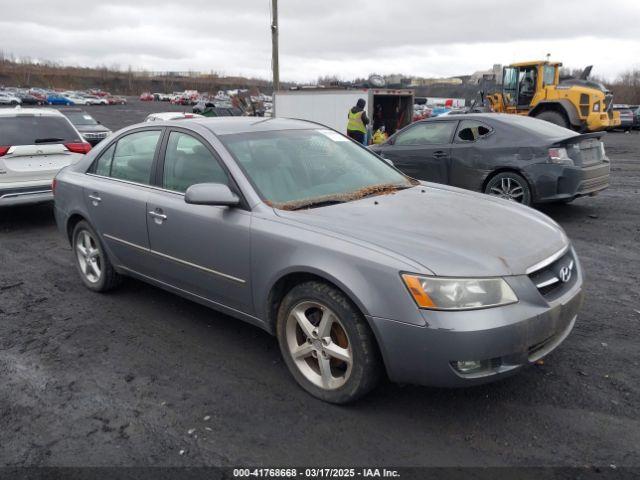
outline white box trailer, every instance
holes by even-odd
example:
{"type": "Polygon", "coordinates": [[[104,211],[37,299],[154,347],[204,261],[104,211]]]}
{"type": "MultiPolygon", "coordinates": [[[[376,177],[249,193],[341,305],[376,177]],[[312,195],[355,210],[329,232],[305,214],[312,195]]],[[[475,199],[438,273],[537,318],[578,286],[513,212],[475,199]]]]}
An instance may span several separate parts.
{"type": "Polygon", "coordinates": [[[290,90],[274,92],[274,104],[275,116],[283,118],[293,118],[313,121],[330,127],[346,135],[348,111],[357,104],[358,99],[363,98],[366,102],[366,108],[367,115],[371,121],[370,125],[371,129],[384,125],[388,133],[392,134],[397,130],[411,123],[413,118],[413,109],[414,91],[405,89],[366,88],[353,89],[317,89],[290,90]]]}

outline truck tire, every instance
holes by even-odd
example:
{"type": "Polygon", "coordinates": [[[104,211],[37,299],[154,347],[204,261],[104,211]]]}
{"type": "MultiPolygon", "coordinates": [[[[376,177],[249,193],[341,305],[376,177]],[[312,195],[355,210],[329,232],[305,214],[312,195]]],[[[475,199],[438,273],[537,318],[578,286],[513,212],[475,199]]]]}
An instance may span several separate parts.
{"type": "Polygon", "coordinates": [[[545,110],[535,115],[535,118],[546,121],[565,128],[570,129],[571,127],[565,115],[553,110],[545,110]]]}

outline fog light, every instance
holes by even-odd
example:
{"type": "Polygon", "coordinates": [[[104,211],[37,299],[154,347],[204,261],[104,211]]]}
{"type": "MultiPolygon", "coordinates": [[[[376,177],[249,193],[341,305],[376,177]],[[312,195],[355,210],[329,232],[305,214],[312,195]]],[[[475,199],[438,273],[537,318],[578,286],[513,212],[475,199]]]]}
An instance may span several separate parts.
{"type": "Polygon", "coordinates": [[[459,361],[455,362],[455,368],[461,373],[471,373],[475,371],[483,368],[483,361],[468,360],[466,361],[459,361]]]}

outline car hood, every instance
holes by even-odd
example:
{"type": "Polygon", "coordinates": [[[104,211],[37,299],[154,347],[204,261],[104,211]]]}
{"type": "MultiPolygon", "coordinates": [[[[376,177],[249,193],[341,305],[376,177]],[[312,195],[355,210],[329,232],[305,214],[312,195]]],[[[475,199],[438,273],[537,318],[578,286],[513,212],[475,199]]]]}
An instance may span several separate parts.
{"type": "Polygon", "coordinates": [[[445,276],[500,276],[525,274],[528,268],[549,257],[568,245],[568,240],[562,229],[552,220],[536,210],[503,200],[450,187],[429,185],[337,205],[297,211],[276,210],[277,215],[312,228],[322,229],[328,234],[343,236],[364,246],[376,247],[404,257],[412,263],[419,263],[434,274],[445,276]]]}

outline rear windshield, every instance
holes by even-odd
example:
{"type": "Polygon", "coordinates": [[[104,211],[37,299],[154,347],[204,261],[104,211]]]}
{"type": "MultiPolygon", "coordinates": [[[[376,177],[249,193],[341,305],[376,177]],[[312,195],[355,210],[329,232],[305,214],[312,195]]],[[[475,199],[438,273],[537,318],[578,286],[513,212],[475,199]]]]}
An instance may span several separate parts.
{"type": "Polygon", "coordinates": [[[82,142],[75,130],[66,118],[45,116],[30,116],[0,117],[0,146],[30,145],[52,143],[82,142]]]}
{"type": "Polygon", "coordinates": [[[555,138],[567,138],[579,135],[579,134],[573,131],[546,121],[534,118],[515,115],[509,115],[506,121],[540,136],[543,136],[555,138]]]}

